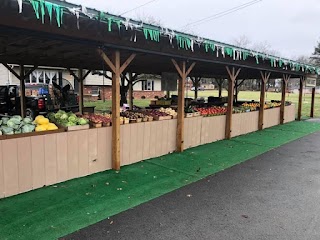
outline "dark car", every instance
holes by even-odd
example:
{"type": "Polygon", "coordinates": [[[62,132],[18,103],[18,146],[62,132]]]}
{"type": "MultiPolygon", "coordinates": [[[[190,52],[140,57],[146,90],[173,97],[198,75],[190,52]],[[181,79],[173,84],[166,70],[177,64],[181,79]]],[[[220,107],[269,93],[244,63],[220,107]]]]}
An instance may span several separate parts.
{"type": "MultiPolygon", "coordinates": [[[[60,109],[67,111],[71,111],[75,112],[79,111],[78,97],[71,88],[71,85],[66,85],[62,87],[56,84],[52,86],[45,84],[26,84],[25,88],[26,98],[26,115],[33,118],[40,114],[44,115],[50,112],[56,111],[60,109]]],[[[21,111],[20,94],[19,95],[20,87],[17,85],[8,85],[4,86],[0,86],[0,115],[21,115],[21,111]]]]}

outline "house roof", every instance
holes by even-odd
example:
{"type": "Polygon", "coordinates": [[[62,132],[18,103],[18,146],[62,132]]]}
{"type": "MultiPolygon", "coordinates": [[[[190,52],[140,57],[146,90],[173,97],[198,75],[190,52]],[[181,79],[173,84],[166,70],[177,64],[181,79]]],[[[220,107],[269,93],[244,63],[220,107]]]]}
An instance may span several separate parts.
{"type": "Polygon", "coordinates": [[[0,61],[8,63],[78,68],[101,70],[109,70],[103,63],[97,53],[97,48],[103,48],[107,53],[115,49],[120,50],[123,58],[127,57],[133,52],[137,53],[137,57],[129,67],[128,71],[147,73],[157,73],[175,71],[174,67],[170,60],[172,58],[186,60],[190,62],[195,61],[198,63],[192,72],[193,75],[208,76],[226,76],[225,65],[243,68],[239,78],[260,78],[260,71],[272,71],[271,77],[275,78],[280,77],[284,74],[290,74],[294,77],[312,73],[320,73],[317,67],[270,55],[203,38],[173,30],[136,21],[89,8],[76,5],[63,1],[53,0],[49,1],[41,0],[3,0],[0,12],[0,57],[0,61]],[[23,3],[19,13],[19,1],[23,3]]]}

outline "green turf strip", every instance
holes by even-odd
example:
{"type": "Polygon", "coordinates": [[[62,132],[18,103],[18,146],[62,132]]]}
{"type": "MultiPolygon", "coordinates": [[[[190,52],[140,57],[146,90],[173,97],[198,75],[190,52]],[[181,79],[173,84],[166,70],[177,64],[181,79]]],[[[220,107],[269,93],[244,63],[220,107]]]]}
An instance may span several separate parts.
{"type": "Polygon", "coordinates": [[[308,122],[295,122],[275,127],[235,138],[230,141],[222,141],[201,146],[188,150],[182,153],[177,153],[145,161],[129,166],[123,167],[120,172],[108,171],[79,179],[73,180],[9,198],[0,200],[0,239],[43,239],[47,240],[54,239],[68,234],[157,197],[191,183],[252,158],[281,145],[320,130],[320,124],[308,122]]]}

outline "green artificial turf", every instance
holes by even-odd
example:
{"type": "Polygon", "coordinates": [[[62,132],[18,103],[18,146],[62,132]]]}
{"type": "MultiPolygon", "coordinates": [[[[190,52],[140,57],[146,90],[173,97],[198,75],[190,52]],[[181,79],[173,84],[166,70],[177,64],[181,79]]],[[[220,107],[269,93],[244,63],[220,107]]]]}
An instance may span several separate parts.
{"type": "Polygon", "coordinates": [[[197,147],[181,153],[176,153],[145,161],[129,166],[123,167],[121,172],[109,171],[55,185],[16,196],[0,200],[0,239],[43,239],[48,240],[58,238],[133,207],[169,192],[252,158],[281,145],[320,130],[320,124],[308,122],[294,122],[284,125],[275,127],[235,138],[229,141],[226,140],[197,147]]]}

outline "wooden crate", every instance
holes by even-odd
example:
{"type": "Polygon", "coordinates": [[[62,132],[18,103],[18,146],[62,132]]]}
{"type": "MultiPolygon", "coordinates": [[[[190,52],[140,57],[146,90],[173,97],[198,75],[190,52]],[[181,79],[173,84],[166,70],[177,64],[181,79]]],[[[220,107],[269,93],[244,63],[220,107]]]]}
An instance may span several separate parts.
{"type": "Polygon", "coordinates": [[[89,124],[85,124],[87,125],[80,125],[67,127],[67,131],[76,131],[89,129],[89,124]]]}
{"type": "Polygon", "coordinates": [[[194,112],[193,115],[193,117],[197,117],[200,116],[200,112],[194,112]]]}
{"type": "Polygon", "coordinates": [[[153,116],[153,120],[158,121],[168,120],[172,119],[172,116],[153,116]]]}
{"type": "Polygon", "coordinates": [[[189,118],[193,117],[193,113],[185,113],[185,118],[189,118]]]}
{"type": "Polygon", "coordinates": [[[91,127],[96,128],[101,128],[102,127],[102,123],[92,123],[91,121],[90,125],[91,127]]]}

